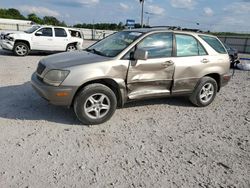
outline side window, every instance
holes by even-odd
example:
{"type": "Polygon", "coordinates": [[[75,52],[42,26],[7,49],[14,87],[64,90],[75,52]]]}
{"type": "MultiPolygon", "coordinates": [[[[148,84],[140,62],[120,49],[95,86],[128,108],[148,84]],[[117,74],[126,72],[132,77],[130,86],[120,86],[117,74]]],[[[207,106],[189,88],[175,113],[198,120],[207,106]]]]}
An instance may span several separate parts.
{"type": "Polygon", "coordinates": [[[189,35],[186,35],[176,34],[176,39],[177,53],[177,57],[192,56],[197,56],[199,55],[199,51],[198,44],[197,40],[193,37],[189,35]]]}
{"type": "Polygon", "coordinates": [[[203,46],[198,42],[198,46],[199,54],[200,56],[207,55],[208,55],[203,46]]]}
{"type": "Polygon", "coordinates": [[[142,42],[141,42],[137,45],[137,49],[143,49],[148,51],[148,58],[156,58],[171,57],[172,55],[173,34],[171,33],[158,33],[147,36],[142,42]]]}
{"type": "Polygon", "coordinates": [[[67,37],[67,33],[66,33],[65,29],[61,28],[54,28],[55,33],[55,37],[67,37]]]}
{"type": "Polygon", "coordinates": [[[52,37],[53,36],[52,32],[52,28],[43,28],[39,30],[38,30],[35,35],[37,36],[41,36],[52,37]]]}
{"type": "Polygon", "coordinates": [[[224,54],[226,54],[227,53],[225,49],[221,43],[217,38],[209,36],[200,35],[201,38],[210,45],[213,49],[219,53],[224,54]]]}

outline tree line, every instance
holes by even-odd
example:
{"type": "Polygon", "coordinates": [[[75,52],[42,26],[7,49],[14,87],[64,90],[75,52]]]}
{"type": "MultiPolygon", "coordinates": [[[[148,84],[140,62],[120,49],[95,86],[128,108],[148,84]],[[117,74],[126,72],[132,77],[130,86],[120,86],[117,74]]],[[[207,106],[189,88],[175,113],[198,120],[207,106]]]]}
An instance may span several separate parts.
{"type": "Polygon", "coordinates": [[[60,21],[56,18],[52,16],[45,16],[42,18],[33,13],[30,14],[26,17],[20,13],[20,11],[16,9],[12,8],[8,9],[0,9],[0,18],[15,19],[25,20],[29,20],[36,23],[37,24],[51,25],[60,26],[67,26],[64,21],[60,21]]]}
{"type": "MultiPolygon", "coordinates": [[[[0,9],[0,18],[15,19],[25,20],[29,20],[37,24],[44,25],[49,25],[62,26],[67,27],[68,25],[63,21],[58,20],[56,17],[50,16],[45,16],[41,18],[34,13],[29,14],[26,16],[22,15],[19,10],[12,8],[8,9],[0,9]]],[[[87,24],[85,23],[73,25],[73,27],[82,28],[92,29],[109,30],[121,30],[125,28],[125,27],[121,21],[119,24],[113,23],[103,23],[87,24]]]]}

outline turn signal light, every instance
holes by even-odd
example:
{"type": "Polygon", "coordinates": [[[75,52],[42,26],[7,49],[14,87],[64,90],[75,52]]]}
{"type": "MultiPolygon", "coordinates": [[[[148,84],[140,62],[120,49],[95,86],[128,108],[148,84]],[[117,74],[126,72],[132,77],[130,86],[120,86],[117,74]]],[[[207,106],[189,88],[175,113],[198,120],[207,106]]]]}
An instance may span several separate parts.
{"type": "Polygon", "coordinates": [[[56,96],[60,97],[64,97],[69,95],[69,93],[65,92],[60,92],[56,93],[56,96]]]}

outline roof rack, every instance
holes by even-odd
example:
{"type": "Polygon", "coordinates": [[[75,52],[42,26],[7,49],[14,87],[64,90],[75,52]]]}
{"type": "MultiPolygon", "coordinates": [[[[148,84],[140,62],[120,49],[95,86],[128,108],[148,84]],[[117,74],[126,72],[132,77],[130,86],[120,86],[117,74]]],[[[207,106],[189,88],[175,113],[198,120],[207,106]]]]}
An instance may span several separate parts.
{"type": "Polygon", "coordinates": [[[188,31],[200,33],[205,33],[201,30],[197,29],[183,28],[179,26],[154,26],[149,28],[162,28],[170,30],[179,31],[188,31]]]}

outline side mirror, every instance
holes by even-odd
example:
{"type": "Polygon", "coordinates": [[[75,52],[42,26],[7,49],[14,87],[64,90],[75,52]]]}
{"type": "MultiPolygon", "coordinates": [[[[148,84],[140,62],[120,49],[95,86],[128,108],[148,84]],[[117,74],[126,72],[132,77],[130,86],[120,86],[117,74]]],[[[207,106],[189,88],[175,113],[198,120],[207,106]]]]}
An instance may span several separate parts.
{"type": "Polygon", "coordinates": [[[134,52],[134,56],[133,54],[135,60],[147,60],[148,58],[148,51],[142,49],[138,49],[134,52]]]}
{"type": "Polygon", "coordinates": [[[35,33],[36,36],[40,36],[44,34],[40,31],[39,31],[35,33]]]}

